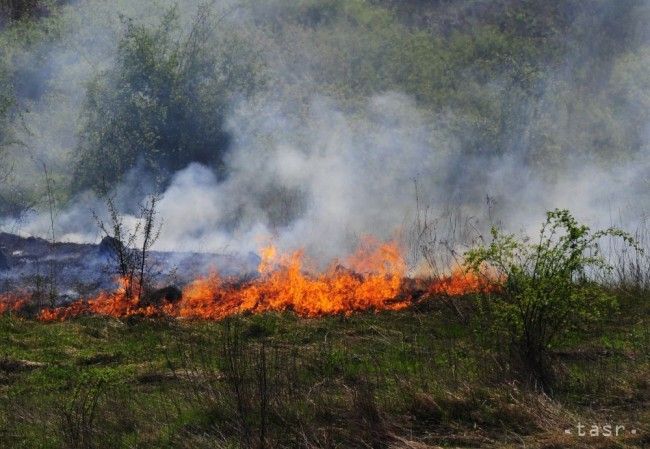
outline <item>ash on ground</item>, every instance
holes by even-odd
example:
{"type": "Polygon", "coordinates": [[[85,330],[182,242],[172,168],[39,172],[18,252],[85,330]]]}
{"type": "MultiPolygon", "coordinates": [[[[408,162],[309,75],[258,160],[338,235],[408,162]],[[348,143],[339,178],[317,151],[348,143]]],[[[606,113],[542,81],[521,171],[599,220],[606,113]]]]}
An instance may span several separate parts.
{"type": "MultiPolygon", "coordinates": [[[[80,298],[93,296],[101,291],[109,291],[117,287],[117,266],[114,255],[119,241],[105,237],[100,244],[52,243],[44,239],[33,237],[22,237],[14,234],[0,233],[0,293],[15,291],[34,291],[42,287],[45,282],[56,287],[58,304],[61,305],[80,298]]],[[[173,285],[181,287],[196,278],[216,272],[225,277],[254,277],[260,258],[252,253],[245,255],[180,252],[162,252],[152,251],[147,255],[150,275],[156,285],[163,286],[173,285]]]]}

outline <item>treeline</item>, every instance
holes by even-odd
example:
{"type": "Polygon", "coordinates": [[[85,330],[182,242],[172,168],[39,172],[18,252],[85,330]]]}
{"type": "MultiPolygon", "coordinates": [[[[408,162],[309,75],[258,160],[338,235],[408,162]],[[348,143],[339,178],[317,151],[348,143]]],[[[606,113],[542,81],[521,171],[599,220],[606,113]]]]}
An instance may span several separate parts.
{"type": "MultiPolygon", "coordinates": [[[[113,188],[133,167],[143,167],[163,187],[172,173],[194,161],[211,166],[224,177],[224,158],[232,141],[225,123],[234,101],[274,91],[300,104],[316,92],[336,100],[343,107],[352,111],[368,97],[389,91],[403,92],[414,98],[425,116],[441,117],[465,155],[516,154],[521,161],[548,172],[559,169],[568,158],[584,157],[605,162],[632,157],[643,146],[650,103],[647,64],[650,59],[649,37],[641,22],[647,15],[648,3],[640,0],[610,1],[467,1],[317,0],[257,2],[243,0],[233,6],[172,4],[160,20],[146,16],[129,17],[123,2],[116,0],[113,12],[120,22],[115,55],[110,65],[98,67],[82,87],[83,102],[60,170],[62,197],[88,189],[103,190],[113,188]]],[[[70,42],[69,28],[79,26],[80,10],[102,13],[94,0],[71,3],[41,0],[11,0],[3,6],[4,28],[0,36],[1,136],[5,142],[10,134],[21,127],[20,112],[37,106],[49,90],[53,70],[49,52],[53,46],[92,46],[93,42],[70,42]]]]}

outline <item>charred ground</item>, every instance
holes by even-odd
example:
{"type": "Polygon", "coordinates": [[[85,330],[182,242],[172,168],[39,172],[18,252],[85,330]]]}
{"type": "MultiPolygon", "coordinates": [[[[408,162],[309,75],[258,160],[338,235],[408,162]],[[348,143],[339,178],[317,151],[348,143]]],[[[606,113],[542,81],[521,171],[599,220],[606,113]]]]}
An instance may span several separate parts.
{"type": "MultiPolygon", "coordinates": [[[[29,291],[39,297],[39,292],[45,294],[44,289],[46,284],[52,284],[55,289],[52,305],[62,305],[79,298],[94,295],[101,291],[112,290],[116,287],[115,280],[117,273],[113,250],[107,237],[98,244],[54,243],[41,238],[20,236],[7,233],[0,233],[0,293],[16,291],[29,291]]],[[[183,285],[212,269],[227,275],[236,274],[242,276],[255,271],[259,258],[254,253],[247,256],[223,255],[204,253],[178,252],[174,253],[152,251],[148,256],[157,281],[161,286],[172,285],[183,285]]]]}

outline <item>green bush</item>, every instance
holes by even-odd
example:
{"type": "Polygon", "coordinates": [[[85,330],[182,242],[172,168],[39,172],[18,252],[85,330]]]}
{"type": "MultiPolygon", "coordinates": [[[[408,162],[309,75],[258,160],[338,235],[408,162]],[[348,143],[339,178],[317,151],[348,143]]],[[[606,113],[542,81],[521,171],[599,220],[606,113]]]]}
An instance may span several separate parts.
{"type": "Polygon", "coordinates": [[[566,210],[556,210],[547,213],[547,218],[541,229],[538,240],[534,242],[501,232],[493,227],[491,243],[468,251],[465,255],[467,266],[475,272],[484,274],[486,269],[500,284],[500,292],[485,297],[480,310],[490,320],[488,333],[501,343],[505,340],[509,343],[518,366],[544,389],[548,389],[552,380],[552,373],[550,369],[549,351],[561,342],[568,333],[579,331],[584,324],[600,320],[615,304],[615,298],[593,281],[595,275],[611,269],[600,253],[599,240],[605,237],[619,238],[629,245],[636,245],[631,236],[616,228],[594,231],[581,224],[566,210]]]}

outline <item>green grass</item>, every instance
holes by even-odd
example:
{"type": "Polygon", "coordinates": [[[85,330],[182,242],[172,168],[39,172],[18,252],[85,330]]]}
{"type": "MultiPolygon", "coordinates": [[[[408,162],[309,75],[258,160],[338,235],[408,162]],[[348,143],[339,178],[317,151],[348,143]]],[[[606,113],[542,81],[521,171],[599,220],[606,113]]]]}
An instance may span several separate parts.
{"type": "Polygon", "coordinates": [[[241,317],[219,322],[204,322],[86,317],[57,324],[44,324],[15,317],[0,318],[0,446],[16,448],[77,448],[328,447],[569,447],[644,447],[650,439],[650,337],[647,300],[625,298],[619,311],[598,329],[590,329],[583,338],[573,338],[558,352],[556,385],[551,398],[516,382],[509,373],[498,350],[483,347],[471,326],[460,324],[452,313],[435,302],[409,311],[302,320],[289,313],[241,317]],[[565,436],[564,430],[578,423],[620,423],[639,431],[616,438],[565,436]]]}

